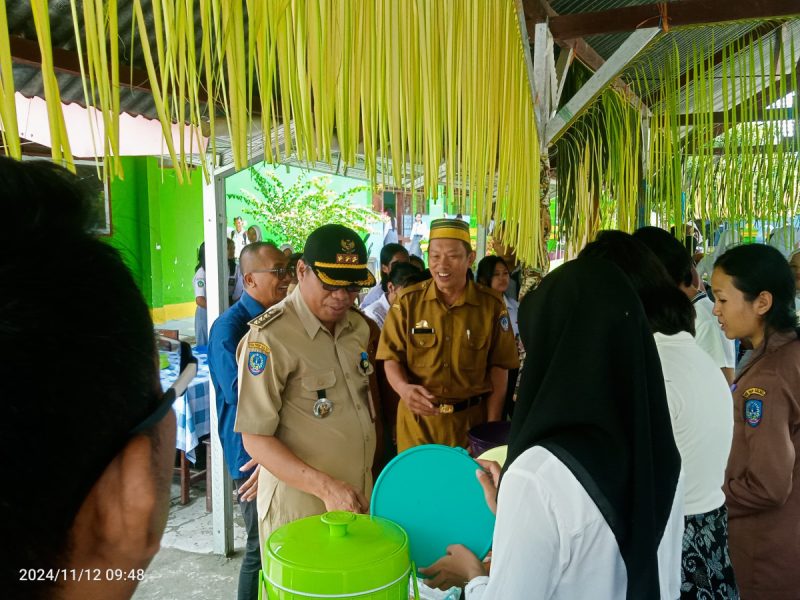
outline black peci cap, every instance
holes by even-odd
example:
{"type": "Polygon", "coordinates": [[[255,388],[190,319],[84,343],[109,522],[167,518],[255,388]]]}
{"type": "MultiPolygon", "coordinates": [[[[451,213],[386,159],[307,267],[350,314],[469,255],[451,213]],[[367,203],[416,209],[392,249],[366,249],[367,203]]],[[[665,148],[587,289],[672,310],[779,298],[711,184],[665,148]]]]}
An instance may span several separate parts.
{"type": "Polygon", "coordinates": [[[364,287],[370,287],[375,285],[375,278],[367,267],[367,250],[363,241],[357,233],[350,228],[337,224],[329,224],[318,228],[310,234],[304,246],[303,261],[311,267],[322,282],[329,285],[338,286],[360,285],[364,287]]]}

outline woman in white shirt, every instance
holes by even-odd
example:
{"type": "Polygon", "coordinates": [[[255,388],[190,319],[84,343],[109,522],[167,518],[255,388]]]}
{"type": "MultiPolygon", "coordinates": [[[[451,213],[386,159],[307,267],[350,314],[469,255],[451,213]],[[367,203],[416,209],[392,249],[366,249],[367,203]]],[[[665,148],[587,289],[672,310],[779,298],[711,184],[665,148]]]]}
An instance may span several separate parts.
{"type": "Polygon", "coordinates": [[[537,289],[527,295],[520,307],[520,335],[528,353],[512,425],[506,469],[499,487],[491,576],[486,578],[483,564],[463,546],[449,546],[447,555],[423,571],[434,586],[445,589],[466,582],[466,599],[538,600],[543,599],[674,599],[680,596],[681,511],[680,458],[672,435],[664,386],[656,347],[640,302],[622,271],[605,260],[577,259],[548,275],[537,289]]]}
{"type": "Polygon", "coordinates": [[[641,300],[659,353],[675,441],[681,456],[685,490],[683,508],[685,529],[682,562],[682,599],[708,599],[728,600],[739,598],[728,546],[728,514],[722,489],[733,437],[733,406],[727,381],[713,360],[695,341],[694,308],[688,297],[677,288],[658,257],[643,243],[630,234],[620,231],[604,231],[579,254],[612,261],[626,274],[641,300]]]}
{"type": "Polygon", "coordinates": [[[207,308],[205,277],[205,262],[204,241],[198,249],[198,261],[193,279],[193,288],[196,302],[195,323],[194,322],[195,331],[196,345],[200,346],[204,346],[208,344],[207,308]]]}

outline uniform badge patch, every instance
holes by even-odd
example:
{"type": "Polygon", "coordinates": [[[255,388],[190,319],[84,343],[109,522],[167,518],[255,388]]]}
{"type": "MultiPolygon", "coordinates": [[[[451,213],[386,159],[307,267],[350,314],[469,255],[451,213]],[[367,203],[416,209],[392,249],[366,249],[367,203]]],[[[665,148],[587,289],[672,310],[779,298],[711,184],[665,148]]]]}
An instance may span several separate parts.
{"type": "Polygon", "coordinates": [[[745,420],[748,425],[752,427],[757,427],[761,422],[763,415],[763,401],[759,399],[751,399],[746,401],[744,410],[745,414],[745,420]]]}
{"type": "Polygon", "coordinates": [[[500,325],[503,330],[504,331],[508,331],[510,326],[510,322],[509,319],[507,315],[502,315],[499,320],[500,325]]]}
{"type": "Polygon", "coordinates": [[[359,366],[363,374],[367,374],[369,369],[370,365],[367,352],[361,352],[360,355],[359,366]]]}
{"type": "Polygon", "coordinates": [[[256,342],[252,342],[248,344],[248,369],[251,374],[256,376],[261,374],[265,369],[269,357],[270,349],[268,345],[256,342]]]}

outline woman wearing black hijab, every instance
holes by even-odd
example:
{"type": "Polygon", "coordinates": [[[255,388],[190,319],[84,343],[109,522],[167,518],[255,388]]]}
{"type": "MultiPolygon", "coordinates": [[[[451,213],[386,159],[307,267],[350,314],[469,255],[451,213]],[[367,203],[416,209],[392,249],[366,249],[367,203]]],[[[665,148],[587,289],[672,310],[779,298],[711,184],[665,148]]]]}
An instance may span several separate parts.
{"type": "Polygon", "coordinates": [[[462,546],[449,546],[447,555],[425,570],[433,586],[444,588],[467,581],[466,599],[647,599],[679,597],[682,521],[679,454],[674,442],[658,354],[641,303],[624,274],[615,265],[600,259],[577,259],[552,272],[521,304],[519,318],[520,334],[529,354],[513,419],[507,461],[498,496],[491,578],[486,577],[482,563],[462,546]]]}

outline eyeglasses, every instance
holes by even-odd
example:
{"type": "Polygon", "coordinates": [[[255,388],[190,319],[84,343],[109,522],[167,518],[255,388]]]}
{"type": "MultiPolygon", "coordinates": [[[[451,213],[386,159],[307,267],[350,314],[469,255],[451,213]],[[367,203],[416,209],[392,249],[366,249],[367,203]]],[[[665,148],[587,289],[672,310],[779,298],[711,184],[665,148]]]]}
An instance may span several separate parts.
{"type": "Polygon", "coordinates": [[[254,270],[249,273],[274,273],[279,279],[283,279],[287,276],[293,276],[295,273],[295,267],[289,266],[270,269],[254,270]]]}
{"type": "Polygon", "coordinates": [[[176,398],[184,394],[189,384],[197,373],[197,358],[193,355],[190,345],[186,342],[179,342],[159,335],[157,339],[159,348],[167,348],[172,351],[180,350],[180,374],[170,387],[162,396],[155,410],[128,433],[130,437],[144,432],[152,428],[163,419],[171,408],[176,398]]]}
{"type": "Polygon", "coordinates": [[[330,292],[334,292],[342,290],[346,291],[348,293],[358,293],[363,289],[363,286],[359,285],[336,286],[323,283],[320,281],[321,284],[324,290],[330,292]]]}
{"type": "Polygon", "coordinates": [[[317,273],[312,269],[308,269],[307,273],[308,272],[313,273],[315,278],[319,281],[323,289],[328,292],[334,292],[342,290],[350,294],[355,293],[361,292],[364,288],[364,286],[356,284],[341,286],[332,285],[324,283],[319,277],[317,273]]]}

